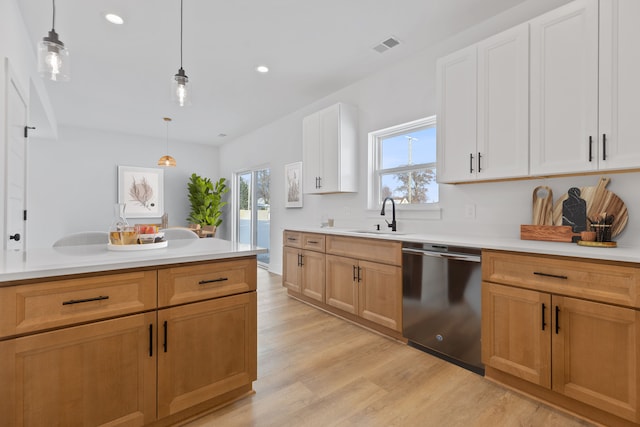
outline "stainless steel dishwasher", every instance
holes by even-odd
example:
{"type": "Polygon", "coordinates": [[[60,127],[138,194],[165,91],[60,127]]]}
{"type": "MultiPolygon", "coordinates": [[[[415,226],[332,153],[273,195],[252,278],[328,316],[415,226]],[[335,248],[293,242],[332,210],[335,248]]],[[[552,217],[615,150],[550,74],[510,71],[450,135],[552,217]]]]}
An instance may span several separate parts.
{"type": "Polygon", "coordinates": [[[479,374],[484,374],[484,367],[481,361],[481,254],[479,249],[458,247],[436,244],[403,242],[403,335],[408,339],[411,346],[435,355],[479,374]]]}

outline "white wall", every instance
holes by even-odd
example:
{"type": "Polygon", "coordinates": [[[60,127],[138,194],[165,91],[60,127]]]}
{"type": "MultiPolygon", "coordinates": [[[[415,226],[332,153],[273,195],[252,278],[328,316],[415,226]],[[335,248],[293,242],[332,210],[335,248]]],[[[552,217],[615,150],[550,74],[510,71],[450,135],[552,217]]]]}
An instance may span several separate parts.
{"type": "MultiPolygon", "coordinates": [[[[166,152],[166,139],[157,139],[111,132],[103,132],[78,128],[60,127],[58,140],[31,137],[29,141],[28,186],[28,215],[27,244],[30,248],[49,246],[61,236],[78,231],[108,230],[113,217],[113,207],[117,200],[117,165],[157,168],[157,160],[166,152]]],[[[177,161],[176,168],[164,168],[164,202],[170,226],[186,226],[189,209],[187,183],[192,172],[213,179],[218,179],[218,149],[214,147],[170,140],[170,153],[177,161]]],[[[130,223],[143,222],[160,223],[160,218],[152,219],[131,219],[130,223]]]]}
{"type": "MultiPolygon", "coordinates": [[[[291,226],[318,226],[322,215],[327,214],[335,219],[335,226],[342,228],[364,228],[383,221],[378,212],[367,210],[366,192],[367,174],[367,133],[373,131],[435,114],[435,60],[439,57],[480,40],[563,4],[568,1],[552,1],[530,0],[513,9],[388,69],[373,75],[264,127],[224,145],[219,152],[223,161],[219,172],[224,176],[230,176],[236,171],[250,167],[267,164],[271,169],[271,271],[282,272],[282,230],[291,226]],[[336,102],[344,102],[357,106],[359,111],[359,177],[361,190],[356,194],[343,194],[316,196],[305,195],[303,209],[284,209],[284,164],[302,160],[302,117],[336,102]]],[[[398,213],[398,232],[440,233],[445,232],[485,236],[519,237],[519,225],[531,223],[531,205],[533,189],[539,185],[551,186],[556,199],[571,187],[597,185],[598,175],[590,176],[461,185],[442,185],[440,189],[441,220],[429,220],[415,214],[398,213]],[[465,207],[468,203],[476,206],[476,218],[472,219],[465,218],[465,207]]],[[[640,221],[632,216],[639,199],[635,188],[639,173],[611,175],[610,189],[624,200],[630,212],[630,222],[618,239],[620,244],[640,244],[640,221]]],[[[228,236],[231,222],[226,222],[228,236]]]]}

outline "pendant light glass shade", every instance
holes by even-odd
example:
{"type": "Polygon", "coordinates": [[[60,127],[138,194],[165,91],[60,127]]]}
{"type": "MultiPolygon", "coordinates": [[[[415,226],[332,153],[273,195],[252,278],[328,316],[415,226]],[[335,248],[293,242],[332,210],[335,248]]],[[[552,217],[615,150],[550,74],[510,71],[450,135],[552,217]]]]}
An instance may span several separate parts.
{"type": "Polygon", "coordinates": [[[183,0],[181,0],[180,35],[180,67],[177,73],[173,76],[172,83],[172,100],[181,107],[191,105],[189,80],[182,66],[183,48],[183,0]]]}
{"type": "Polygon", "coordinates": [[[173,157],[168,154],[169,149],[169,142],[168,133],[169,123],[172,119],[167,117],[163,118],[166,124],[166,146],[167,154],[161,157],[158,161],[158,166],[169,167],[175,167],[177,163],[173,157]]]}
{"type": "Polygon", "coordinates": [[[172,94],[173,102],[177,103],[180,107],[191,105],[190,98],[190,89],[189,80],[184,71],[182,67],[181,67],[176,75],[173,76],[172,83],[172,94]]]}
{"type": "Polygon", "coordinates": [[[55,0],[52,0],[53,4],[53,11],[52,28],[38,45],[38,72],[43,78],[47,78],[53,81],[70,81],[69,52],[65,47],[63,42],[59,38],[55,30],[55,0]]]}

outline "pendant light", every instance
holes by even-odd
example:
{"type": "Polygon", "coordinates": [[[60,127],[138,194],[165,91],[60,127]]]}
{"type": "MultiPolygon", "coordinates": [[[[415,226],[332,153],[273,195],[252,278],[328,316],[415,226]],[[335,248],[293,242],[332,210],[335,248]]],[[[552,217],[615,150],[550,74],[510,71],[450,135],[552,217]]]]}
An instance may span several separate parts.
{"type": "Polygon", "coordinates": [[[38,45],[38,70],[41,76],[49,79],[53,81],[70,81],[69,66],[69,51],[64,47],[64,43],[60,41],[58,35],[55,30],[55,0],[52,0],[53,6],[53,11],[52,28],[38,45]]]}
{"type": "Polygon", "coordinates": [[[189,80],[182,66],[183,52],[183,0],[181,0],[180,37],[180,67],[178,71],[174,76],[172,80],[172,98],[180,107],[190,105],[190,89],[189,80]]]}
{"type": "Polygon", "coordinates": [[[176,161],[173,157],[168,154],[169,150],[169,139],[168,135],[169,123],[173,119],[166,117],[163,118],[166,124],[166,149],[167,154],[161,157],[158,161],[158,166],[171,167],[176,167],[176,161]]]}

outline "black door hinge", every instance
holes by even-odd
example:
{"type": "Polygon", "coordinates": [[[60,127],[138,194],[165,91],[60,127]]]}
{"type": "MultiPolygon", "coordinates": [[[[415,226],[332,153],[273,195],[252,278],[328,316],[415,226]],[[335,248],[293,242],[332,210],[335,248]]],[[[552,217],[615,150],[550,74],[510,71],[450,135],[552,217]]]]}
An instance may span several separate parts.
{"type": "Polygon", "coordinates": [[[37,128],[30,126],[24,126],[24,138],[27,138],[28,136],[28,130],[30,129],[34,130],[37,128]]]}
{"type": "Polygon", "coordinates": [[[23,210],[23,220],[26,221],[27,219],[27,210],[23,210]]]}

